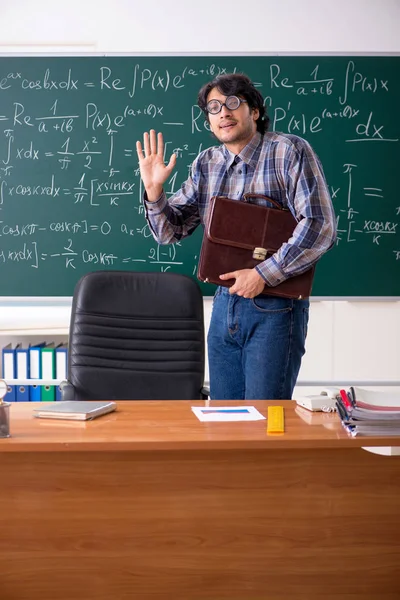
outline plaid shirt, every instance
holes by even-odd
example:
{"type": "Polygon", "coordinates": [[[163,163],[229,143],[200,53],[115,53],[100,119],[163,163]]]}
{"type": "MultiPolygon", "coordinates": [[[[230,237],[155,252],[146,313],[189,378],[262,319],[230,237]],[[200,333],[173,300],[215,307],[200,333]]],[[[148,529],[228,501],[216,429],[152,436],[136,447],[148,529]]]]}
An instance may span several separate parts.
{"type": "Polygon", "coordinates": [[[155,238],[159,244],[173,243],[191,234],[199,224],[206,224],[210,197],[220,195],[239,200],[246,193],[263,194],[277,201],[292,212],[298,223],[291,238],[273,255],[257,265],[256,269],[268,285],[274,286],[288,278],[306,271],[333,245],[336,238],[336,221],[331,199],[320,162],[308,142],[298,136],[269,132],[262,136],[257,132],[237,157],[223,145],[207,149],[200,153],[192,164],[191,175],[178,192],[168,199],[164,192],[156,202],[148,202],[144,196],[146,217],[155,238]]]}

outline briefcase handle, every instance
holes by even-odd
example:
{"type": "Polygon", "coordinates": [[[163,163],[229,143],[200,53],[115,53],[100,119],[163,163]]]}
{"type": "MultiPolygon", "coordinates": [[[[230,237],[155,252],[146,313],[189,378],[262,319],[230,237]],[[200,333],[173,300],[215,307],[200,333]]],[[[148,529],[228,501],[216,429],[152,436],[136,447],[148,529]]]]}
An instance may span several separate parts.
{"type": "Polygon", "coordinates": [[[243,196],[244,202],[248,202],[249,204],[249,198],[261,198],[271,203],[277,208],[280,210],[288,210],[280,205],[279,203],[271,198],[261,194],[254,193],[248,192],[250,193],[245,193],[243,196]]]}

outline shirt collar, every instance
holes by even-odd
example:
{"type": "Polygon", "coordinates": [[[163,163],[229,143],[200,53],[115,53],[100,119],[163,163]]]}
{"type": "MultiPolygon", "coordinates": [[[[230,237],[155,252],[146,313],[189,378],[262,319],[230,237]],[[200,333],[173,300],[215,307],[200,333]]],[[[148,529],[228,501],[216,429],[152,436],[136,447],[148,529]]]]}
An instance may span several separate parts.
{"type": "MultiPolygon", "coordinates": [[[[247,164],[253,166],[257,163],[259,157],[262,139],[261,134],[257,131],[250,141],[241,151],[238,156],[240,160],[241,160],[247,164]]],[[[225,157],[227,170],[233,165],[236,155],[223,146],[223,150],[225,157]]]]}

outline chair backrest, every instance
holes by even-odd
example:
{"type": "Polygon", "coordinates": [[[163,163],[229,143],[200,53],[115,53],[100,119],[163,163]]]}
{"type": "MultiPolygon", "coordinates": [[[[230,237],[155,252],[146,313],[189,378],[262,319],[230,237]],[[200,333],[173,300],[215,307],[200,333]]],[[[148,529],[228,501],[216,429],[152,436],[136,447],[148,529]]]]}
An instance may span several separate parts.
{"type": "Polygon", "coordinates": [[[204,375],[204,330],[203,301],[199,285],[187,276],[171,273],[157,273],[118,271],[95,271],[87,274],[80,279],[75,288],[71,315],[69,339],[68,380],[74,389],[74,400],[103,399],[132,400],[171,399],[200,399],[204,375]]]}

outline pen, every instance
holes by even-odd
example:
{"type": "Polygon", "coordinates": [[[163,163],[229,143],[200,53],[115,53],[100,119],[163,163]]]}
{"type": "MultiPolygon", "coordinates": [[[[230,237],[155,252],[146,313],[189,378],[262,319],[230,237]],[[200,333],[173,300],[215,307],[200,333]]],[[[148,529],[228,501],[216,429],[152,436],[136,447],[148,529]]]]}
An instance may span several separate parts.
{"type": "Polygon", "coordinates": [[[342,422],[347,420],[347,415],[343,406],[339,398],[338,399],[336,402],[336,407],[339,414],[340,418],[342,422]]]}
{"type": "Polygon", "coordinates": [[[355,391],[353,386],[350,386],[349,390],[347,393],[347,394],[352,405],[354,408],[356,405],[356,396],[355,391]]]}
{"type": "Polygon", "coordinates": [[[352,408],[352,404],[349,399],[348,395],[345,390],[341,389],[340,392],[340,396],[344,405],[347,408],[345,409],[350,409],[352,408]]]}
{"type": "Polygon", "coordinates": [[[215,408],[203,408],[202,407],[201,412],[206,413],[229,413],[227,414],[234,413],[249,413],[249,411],[246,407],[246,409],[237,409],[225,408],[227,409],[219,408],[221,409],[215,408]]]}

